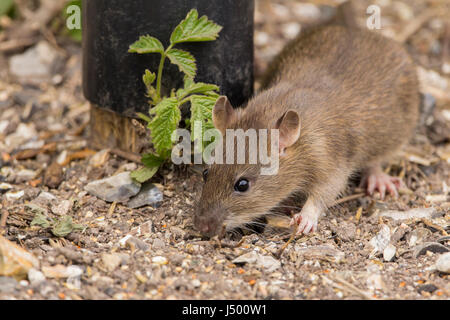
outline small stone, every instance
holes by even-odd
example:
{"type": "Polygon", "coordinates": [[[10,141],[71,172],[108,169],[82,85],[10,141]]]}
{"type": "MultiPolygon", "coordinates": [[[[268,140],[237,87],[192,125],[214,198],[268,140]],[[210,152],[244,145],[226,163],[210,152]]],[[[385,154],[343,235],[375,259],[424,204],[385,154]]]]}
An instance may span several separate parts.
{"type": "Polygon", "coordinates": [[[173,265],[180,266],[185,258],[185,255],[176,253],[177,254],[173,254],[170,258],[170,260],[173,265]]]}
{"type": "Polygon", "coordinates": [[[408,21],[414,18],[414,13],[410,6],[409,7],[406,3],[398,1],[394,1],[392,4],[393,9],[396,11],[401,20],[406,21],[408,21]]]}
{"type": "Polygon", "coordinates": [[[355,239],[356,231],[356,227],[354,223],[344,222],[343,222],[336,226],[332,225],[332,231],[335,232],[340,239],[345,242],[353,241],[355,239]]]}
{"type": "Polygon", "coordinates": [[[396,253],[396,248],[394,245],[390,244],[384,249],[383,254],[383,258],[386,262],[390,262],[394,260],[396,253]]]}
{"type": "Polygon", "coordinates": [[[381,275],[377,273],[373,274],[371,274],[366,280],[366,284],[369,289],[373,291],[376,290],[382,290],[386,289],[386,286],[381,275]]]}
{"type": "Polygon", "coordinates": [[[416,258],[424,254],[428,251],[435,253],[445,253],[450,251],[447,247],[439,243],[435,242],[428,242],[418,246],[414,249],[414,257],[416,258]]]}
{"type": "Polygon", "coordinates": [[[113,254],[103,253],[101,257],[103,264],[109,272],[111,272],[115,270],[121,263],[122,259],[119,255],[115,254],[113,254]]]}
{"type": "Polygon", "coordinates": [[[411,230],[409,226],[403,223],[399,226],[399,227],[394,230],[393,233],[391,237],[391,243],[394,244],[395,244],[402,239],[403,239],[406,234],[411,230]]]}
{"type": "Polygon", "coordinates": [[[44,180],[44,184],[50,188],[57,189],[61,183],[63,179],[64,172],[62,166],[56,162],[53,162],[47,169],[45,173],[44,180]]]}
{"type": "Polygon", "coordinates": [[[425,292],[432,293],[438,289],[434,284],[423,284],[425,285],[421,285],[418,289],[419,294],[420,293],[425,292]]]}
{"type": "Polygon", "coordinates": [[[4,193],[12,189],[13,187],[13,186],[7,183],[0,183],[0,194],[4,193]]]}
{"type": "Polygon", "coordinates": [[[15,181],[17,183],[21,183],[29,181],[35,178],[36,174],[36,172],[32,170],[26,169],[22,169],[16,174],[15,181]]]}
{"type": "Polygon", "coordinates": [[[57,62],[59,55],[57,51],[48,43],[44,41],[41,41],[35,46],[22,53],[11,57],[9,65],[11,74],[16,77],[22,82],[27,83],[34,83],[38,84],[43,81],[47,81],[51,80],[53,70],[57,62]]]}
{"type": "Polygon", "coordinates": [[[379,216],[386,217],[396,220],[418,219],[423,218],[433,218],[436,216],[437,212],[435,208],[431,207],[429,208],[419,208],[411,209],[407,211],[400,211],[392,210],[384,211],[379,214],[379,216]]]}
{"type": "Polygon", "coordinates": [[[110,150],[108,149],[104,149],[100,151],[93,155],[89,161],[89,165],[95,168],[104,165],[109,158],[110,152],[109,154],[110,150]]]}
{"type": "Polygon", "coordinates": [[[259,258],[258,265],[262,266],[265,270],[267,272],[272,272],[276,270],[281,267],[281,265],[280,261],[276,259],[271,256],[260,256],[259,258]]]}
{"type": "Polygon", "coordinates": [[[308,22],[316,20],[320,18],[321,16],[321,12],[318,6],[310,3],[293,3],[293,12],[298,18],[304,22],[308,22]]]}
{"type": "Polygon", "coordinates": [[[124,172],[114,176],[99,180],[94,181],[85,186],[85,190],[91,194],[105,201],[110,202],[123,202],[127,201],[130,197],[135,196],[140,190],[140,185],[132,180],[130,176],[130,172],[124,172]]]}
{"type": "Polygon", "coordinates": [[[149,205],[155,208],[159,207],[163,200],[163,193],[153,184],[149,183],[145,183],[142,187],[140,192],[130,200],[127,204],[128,207],[133,208],[137,208],[149,205]]]}
{"type": "Polygon", "coordinates": [[[196,279],[195,278],[192,282],[193,287],[196,288],[200,287],[201,285],[201,284],[200,280],[196,279]]]}
{"type": "Polygon", "coordinates": [[[0,276],[0,293],[10,293],[14,292],[17,286],[18,286],[18,282],[13,278],[10,277],[0,276]]]}
{"type": "Polygon", "coordinates": [[[29,280],[31,285],[34,286],[46,281],[46,278],[42,272],[34,268],[31,268],[28,272],[28,280],[29,280]]]}
{"type": "Polygon", "coordinates": [[[26,123],[20,123],[16,129],[16,131],[5,138],[5,145],[12,149],[17,148],[21,145],[33,138],[37,136],[37,131],[36,131],[34,123],[24,124],[26,123]]]}
{"type": "Polygon", "coordinates": [[[319,245],[317,246],[312,246],[303,248],[295,247],[295,250],[298,255],[303,257],[308,260],[323,260],[336,263],[340,263],[345,257],[345,253],[332,247],[328,245],[319,245]]]}
{"type": "Polygon", "coordinates": [[[379,253],[383,253],[385,248],[389,245],[391,237],[390,232],[390,228],[385,224],[383,224],[380,230],[375,237],[374,237],[370,240],[370,244],[373,248],[373,250],[370,255],[370,257],[374,257],[375,256],[379,253]]]}
{"type": "Polygon", "coordinates": [[[164,249],[165,247],[165,243],[160,239],[157,238],[153,240],[152,249],[155,250],[160,249],[164,249]]]}
{"type": "Polygon", "coordinates": [[[139,270],[135,272],[135,276],[138,281],[142,283],[146,283],[148,280],[148,278],[143,275],[142,274],[139,270]]]}
{"type": "Polygon", "coordinates": [[[137,238],[130,235],[127,235],[119,241],[119,244],[122,246],[126,246],[130,247],[132,251],[137,250],[135,249],[141,250],[145,252],[149,250],[150,248],[150,246],[148,244],[141,240],[137,238]]]}
{"type": "Polygon", "coordinates": [[[254,42],[255,40],[255,45],[259,46],[263,46],[267,44],[270,40],[270,39],[267,33],[266,32],[258,31],[255,30],[255,37],[254,42]]]}
{"type": "Polygon", "coordinates": [[[21,191],[13,192],[7,192],[5,195],[6,199],[10,201],[18,200],[22,198],[25,194],[25,193],[22,189],[21,191]]]}
{"type": "Polygon", "coordinates": [[[409,246],[412,247],[423,243],[432,233],[429,229],[425,228],[418,228],[414,230],[413,230],[410,235],[408,241],[409,246]]]}
{"type": "Polygon", "coordinates": [[[246,253],[234,259],[232,262],[236,264],[253,264],[259,267],[265,268],[264,269],[268,272],[272,272],[281,267],[281,265],[280,261],[270,256],[267,256],[259,254],[253,251],[246,253]]]}
{"type": "Polygon", "coordinates": [[[72,278],[81,276],[83,274],[83,270],[80,266],[72,265],[67,267],[63,265],[56,265],[54,266],[46,266],[42,267],[42,271],[44,275],[48,278],[53,278],[57,279],[64,278],[72,278]]]}
{"type": "Polygon", "coordinates": [[[436,262],[436,269],[441,272],[445,273],[450,274],[450,252],[448,252],[439,256],[439,257],[436,262]]]}
{"type": "Polygon", "coordinates": [[[168,263],[168,262],[167,258],[161,256],[157,256],[152,258],[152,263],[158,265],[164,265],[168,263]]]}
{"type": "Polygon", "coordinates": [[[51,211],[55,214],[58,215],[63,216],[68,214],[72,207],[72,201],[68,200],[63,200],[51,207],[51,211]]]}
{"type": "Polygon", "coordinates": [[[52,202],[52,201],[57,199],[54,195],[48,192],[42,191],[39,195],[34,201],[39,202],[47,203],[52,202]]]}
{"type": "Polygon", "coordinates": [[[0,237],[0,276],[11,276],[16,278],[20,280],[26,278],[28,271],[33,267],[39,267],[39,262],[32,254],[20,247],[14,243],[1,236],[0,237]]]}
{"type": "Polygon", "coordinates": [[[292,39],[296,37],[300,31],[301,29],[300,24],[295,22],[290,22],[292,23],[288,23],[282,26],[282,31],[284,36],[288,39],[292,39]]]}

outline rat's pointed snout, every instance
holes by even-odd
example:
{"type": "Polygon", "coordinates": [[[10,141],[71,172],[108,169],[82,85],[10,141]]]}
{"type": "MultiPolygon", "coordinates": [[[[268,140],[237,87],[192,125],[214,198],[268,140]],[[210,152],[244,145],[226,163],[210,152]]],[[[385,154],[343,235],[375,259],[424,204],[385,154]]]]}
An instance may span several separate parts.
{"type": "Polygon", "coordinates": [[[194,218],[194,227],[201,233],[205,236],[210,237],[211,237],[217,234],[220,225],[222,220],[216,215],[212,214],[197,214],[194,218]]]}

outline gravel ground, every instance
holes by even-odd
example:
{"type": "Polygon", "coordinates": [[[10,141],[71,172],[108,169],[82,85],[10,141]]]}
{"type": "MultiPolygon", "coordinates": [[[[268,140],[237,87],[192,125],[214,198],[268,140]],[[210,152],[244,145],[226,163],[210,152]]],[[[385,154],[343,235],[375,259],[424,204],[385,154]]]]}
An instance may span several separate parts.
{"type": "MultiPolygon", "coordinates": [[[[151,180],[165,197],[158,207],[129,208],[126,203],[106,202],[88,193],[84,186],[93,181],[136,169],[139,165],[108,150],[89,149],[89,105],[81,95],[80,46],[64,37],[40,36],[35,55],[53,55],[52,67],[34,84],[15,77],[12,62],[21,52],[0,53],[0,256],[5,259],[0,268],[0,299],[450,299],[449,269],[450,231],[450,30],[448,1],[385,1],[358,1],[357,8],[362,12],[373,2],[378,3],[382,10],[382,34],[395,38],[406,34],[405,44],[417,63],[423,93],[427,95],[421,123],[412,142],[385,170],[403,178],[405,185],[398,199],[363,196],[353,180],[349,185],[347,195],[320,220],[318,233],[296,238],[288,243],[291,231],[287,226],[290,212],[280,212],[266,218],[267,226],[258,230],[237,232],[219,240],[202,239],[192,227],[192,215],[202,184],[201,167],[167,167],[151,180]],[[423,15],[436,9],[447,16],[423,15]],[[27,257],[20,247],[35,257],[27,257]],[[287,244],[280,256],[276,255],[287,244]]],[[[259,79],[271,58],[305,25],[327,15],[330,9],[294,1],[261,1],[257,2],[255,42],[256,74],[259,79]]],[[[364,15],[356,20],[364,26],[364,15]]]]}

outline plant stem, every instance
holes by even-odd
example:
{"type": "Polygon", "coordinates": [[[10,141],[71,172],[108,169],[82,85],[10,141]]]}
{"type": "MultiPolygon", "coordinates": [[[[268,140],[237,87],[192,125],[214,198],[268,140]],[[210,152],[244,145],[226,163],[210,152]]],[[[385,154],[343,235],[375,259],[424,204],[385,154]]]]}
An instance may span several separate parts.
{"type": "Polygon", "coordinates": [[[159,102],[161,98],[161,81],[163,68],[166,56],[165,57],[165,53],[161,53],[161,58],[158,70],[157,81],[157,89],[156,87],[157,95],[157,102],[159,102]]]}
{"type": "Polygon", "coordinates": [[[158,70],[157,81],[157,87],[156,89],[157,93],[157,102],[158,104],[161,99],[161,85],[162,75],[164,64],[166,57],[167,52],[173,47],[172,43],[165,51],[165,52],[161,54],[161,58],[158,70]]]}

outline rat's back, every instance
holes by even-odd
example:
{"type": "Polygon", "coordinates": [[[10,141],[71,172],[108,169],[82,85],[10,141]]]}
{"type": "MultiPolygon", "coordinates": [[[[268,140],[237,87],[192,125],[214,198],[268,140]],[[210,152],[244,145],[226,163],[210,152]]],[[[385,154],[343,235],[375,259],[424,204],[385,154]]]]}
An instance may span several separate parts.
{"type": "Polygon", "coordinates": [[[410,136],[417,123],[419,100],[418,82],[414,65],[407,52],[400,44],[368,30],[347,28],[338,26],[324,26],[308,32],[291,41],[269,67],[266,78],[263,82],[263,88],[279,87],[287,83],[294,91],[307,98],[296,103],[298,112],[303,115],[304,123],[321,121],[330,134],[330,145],[359,145],[361,157],[356,157],[356,162],[361,164],[397,150],[410,136]]]}

